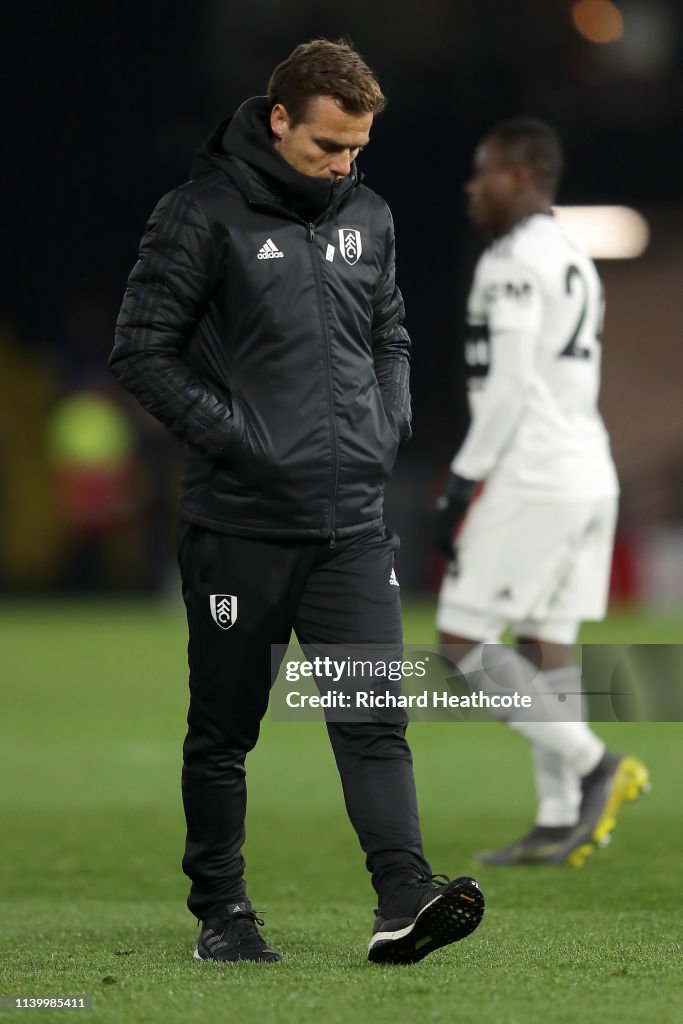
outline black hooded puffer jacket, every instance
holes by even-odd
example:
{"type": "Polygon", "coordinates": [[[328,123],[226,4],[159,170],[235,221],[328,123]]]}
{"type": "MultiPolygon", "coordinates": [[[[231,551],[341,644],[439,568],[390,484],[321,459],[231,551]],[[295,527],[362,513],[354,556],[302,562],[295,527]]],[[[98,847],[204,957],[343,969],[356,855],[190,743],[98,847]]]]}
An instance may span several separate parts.
{"type": "Polygon", "coordinates": [[[360,182],[355,166],[349,176],[336,183],[299,174],[279,156],[269,137],[267,99],[258,96],[242,105],[233,119],[219,126],[195,160],[192,180],[164,197],[153,212],[123,299],[110,366],[118,381],[187,446],[180,501],[180,517],[216,530],[253,536],[331,538],[352,534],[382,522],[383,489],[400,444],[410,433],[408,334],[402,326],[403,302],[395,283],[393,224],[386,203],[360,182]]]}

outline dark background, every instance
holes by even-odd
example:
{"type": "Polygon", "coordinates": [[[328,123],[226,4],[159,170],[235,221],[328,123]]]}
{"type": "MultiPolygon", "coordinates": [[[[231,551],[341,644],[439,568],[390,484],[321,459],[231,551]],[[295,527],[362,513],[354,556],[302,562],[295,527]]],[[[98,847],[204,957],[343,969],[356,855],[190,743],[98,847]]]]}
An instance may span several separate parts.
{"type": "Polygon", "coordinates": [[[608,287],[605,411],[626,489],[625,528],[681,521],[681,457],[674,395],[658,405],[661,422],[641,451],[631,437],[634,404],[640,401],[638,354],[657,339],[652,355],[668,383],[680,367],[680,299],[671,270],[681,263],[679,239],[683,205],[683,9],[673,0],[619,2],[625,30],[621,40],[604,46],[586,41],[575,28],[570,0],[500,0],[373,3],[251,2],[70,2],[13,4],[5,11],[2,62],[9,110],[4,129],[5,198],[0,341],[0,400],[0,520],[5,544],[0,543],[0,589],[159,588],[172,547],[172,509],[179,451],[120,396],[105,370],[117,309],[147,217],[160,196],[187,178],[193,151],[217,123],[250,95],[265,92],[269,72],[299,41],[316,36],[349,36],[377,73],[390,101],[360,162],[368,184],[388,200],[396,221],[399,271],[413,344],[414,440],[403,456],[387,505],[414,554],[404,558],[409,583],[426,587],[434,571],[423,539],[432,489],[466,428],[460,328],[472,265],[481,245],[465,221],[461,194],[475,144],[489,125],[506,116],[529,113],[551,121],[566,145],[567,171],[558,200],[564,204],[620,203],[641,210],[656,227],[649,252],[627,270],[643,283],[643,297],[627,308],[633,288],[622,265],[602,264],[608,287]],[[125,552],[129,569],[118,576],[96,561],[113,534],[102,528],[74,538],[73,525],[47,513],[55,470],[50,451],[51,418],[63,399],[86,388],[121,406],[132,426],[137,478],[133,513],[113,528],[115,552],[125,552]],[[39,508],[43,517],[31,529],[51,538],[49,557],[40,562],[27,536],[39,508]],[[652,445],[662,454],[656,471],[662,498],[644,507],[638,493],[652,490],[652,445]],[[16,468],[17,444],[31,445],[26,469],[16,468]],[[618,342],[636,330],[632,345],[618,342]],[[616,340],[609,361],[610,332],[616,340]]]}

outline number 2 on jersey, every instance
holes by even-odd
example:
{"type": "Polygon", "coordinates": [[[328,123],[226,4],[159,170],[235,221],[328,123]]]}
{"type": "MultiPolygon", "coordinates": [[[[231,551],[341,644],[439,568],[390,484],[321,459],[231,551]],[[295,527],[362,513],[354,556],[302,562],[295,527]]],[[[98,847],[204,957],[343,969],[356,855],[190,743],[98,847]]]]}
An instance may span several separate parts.
{"type": "MultiPolygon", "coordinates": [[[[567,269],[565,280],[565,293],[569,295],[573,293],[575,282],[582,296],[582,302],[580,312],[573,331],[567,343],[559,354],[558,358],[566,358],[589,359],[592,353],[590,348],[582,347],[579,343],[579,338],[586,318],[588,306],[588,285],[580,269],[574,264],[570,264],[567,269]]],[[[597,325],[594,334],[597,342],[599,339],[599,325],[597,325]]]]}

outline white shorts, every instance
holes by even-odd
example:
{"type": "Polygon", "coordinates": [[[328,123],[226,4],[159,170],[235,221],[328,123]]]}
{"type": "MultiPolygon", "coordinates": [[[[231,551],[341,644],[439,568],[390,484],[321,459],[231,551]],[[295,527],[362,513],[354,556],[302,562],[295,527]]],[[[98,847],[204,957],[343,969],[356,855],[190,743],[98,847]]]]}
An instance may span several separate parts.
{"type": "Polygon", "coordinates": [[[445,574],[439,596],[437,623],[439,631],[478,641],[496,640],[509,624],[517,635],[561,644],[573,644],[582,620],[601,620],[606,614],[617,507],[617,498],[570,503],[530,501],[500,490],[486,491],[473,503],[457,541],[457,557],[445,574]]]}

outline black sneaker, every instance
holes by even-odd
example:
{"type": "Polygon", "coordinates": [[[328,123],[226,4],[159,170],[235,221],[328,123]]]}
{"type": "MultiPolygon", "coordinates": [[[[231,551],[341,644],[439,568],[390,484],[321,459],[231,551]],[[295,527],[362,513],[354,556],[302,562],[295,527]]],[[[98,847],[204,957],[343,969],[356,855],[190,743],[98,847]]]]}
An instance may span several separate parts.
{"type": "Polygon", "coordinates": [[[368,960],[375,963],[408,964],[417,962],[435,950],[464,938],[477,928],[484,914],[484,898],[478,883],[470,877],[460,877],[451,882],[443,876],[434,876],[429,881],[417,883],[409,888],[402,888],[376,912],[374,927],[368,950],[368,960]]]}
{"type": "Polygon", "coordinates": [[[478,852],[473,855],[473,860],[480,864],[488,866],[547,865],[566,863],[568,859],[585,840],[585,832],[577,832],[576,826],[567,826],[555,827],[535,825],[526,835],[498,849],[478,852]]]}
{"type": "Polygon", "coordinates": [[[269,946],[257,927],[265,924],[245,902],[228,904],[216,915],[208,918],[202,923],[197,947],[194,953],[194,959],[228,962],[244,961],[277,962],[283,959],[281,955],[269,946]]]}

